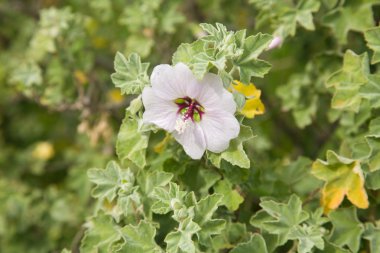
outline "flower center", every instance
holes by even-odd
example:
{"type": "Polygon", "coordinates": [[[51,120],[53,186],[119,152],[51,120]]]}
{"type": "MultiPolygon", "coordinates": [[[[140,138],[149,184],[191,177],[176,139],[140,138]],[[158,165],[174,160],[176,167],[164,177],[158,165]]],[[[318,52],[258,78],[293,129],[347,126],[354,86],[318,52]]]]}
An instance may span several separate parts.
{"type": "Polygon", "coordinates": [[[190,124],[189,119],[193,122],[200,122],[205,111],[203,106],[200,105],[197,100],[187,97],[183,97],[185,98],[179,98],[174,101],[178,106],[178,113],[182,116],[177,120],[175,128],[179,133],[183,133],[186,128],[190,124]]]}

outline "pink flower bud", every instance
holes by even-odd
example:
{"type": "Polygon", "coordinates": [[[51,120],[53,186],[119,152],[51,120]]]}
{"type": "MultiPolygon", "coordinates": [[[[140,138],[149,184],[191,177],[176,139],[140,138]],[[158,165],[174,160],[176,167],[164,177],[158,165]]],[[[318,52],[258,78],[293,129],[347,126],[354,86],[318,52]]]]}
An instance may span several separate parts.
{"type": "Polygon", "coordinates": [[[267,48],[267,50],[270,50],[280,46],[282,43],[282,37],[279,36],[275,36],[273,40],[271,42],[267,48]]]}

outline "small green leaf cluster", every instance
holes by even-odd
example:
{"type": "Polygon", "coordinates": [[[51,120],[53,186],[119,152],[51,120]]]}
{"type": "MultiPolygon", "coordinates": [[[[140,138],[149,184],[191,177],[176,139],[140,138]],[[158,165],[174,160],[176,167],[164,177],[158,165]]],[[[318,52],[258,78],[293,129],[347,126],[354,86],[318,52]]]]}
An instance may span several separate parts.
{"type": "MultiPolygon", "coordinates": [[[[116,152],[122,167],[115,162],[110,162],[105,169],[92,169],[88,171],[89,179],[96,185],[91,194],[97,199],[95,214],[88,224],[81,246],[83,252],[101,251],[126,252],[161,252],[164,248],[166,252],[191,252],[207,251],[212,252],[237,246],[236,250],[242,247],[239,243],[247,240],[251,243],[250,235],[247,231],[241,234],[227,232],[225,228],[230,226],[246,230],[245,225],[232,223],[231,219],[224,215],[217,218],[213,218],[219,208],[232,212],[237,210],[244,199],[235,187],[236,183],[242,180],[239,176],[234,178],[232,168],[239,168],[243,175],[248,173],[250,162],[242,144],[253,137],[251,129],[246,126],[241,126],[240,136],[231,142],[230,148],[220,154],[209,153],[208,158],[211,163],[203,166],[201,162],[191,161],[173,139],[165,140],[163,151],[152,150],[150,143],[160,136],[160,131],[153,126],[142,124],[142,108],[141,96],[138,96],[130,103],[119,132],[116,144],[116,152]],[[131,238],[124,233],[134,228],[135,238],[131,238]],[[225,179],[220,178],[224,173],[228,173],[225,179]],[[158,157],[151,151],[162,153],[158,157]],[[193,169],[199,171],[199,175],[193,173],[193,169]],[[195,181],[190,177],[197,176],[195,181]],[[182,190],[180,184],[186,186],[182,190]],[[208,194],[211,189],[214,193],[208,194]]],[[[120,88],[122,93],[130,95],[139,95],[149,83],[148,72],[149,63],[143,63],[137,53],[125,58],[121,53],[117,53],[115,59],[115,72],[111,77],[116,87],[120,88]]],[[[214,34],[207,39],[213,41],[223,40],[234,33],[226,31],[224,26],[218,25],[219,31],[215,28],[214,34]]],[[[261,51],[265,49],[268,39],[260,35],[255,39],[261,51]]],[[[253,243],[265,244],[261,237],[253,243]]],[[[241,48],[241,55],[246,55],[245,50],[241,48]]],[[[222,46],[224,42],[219,42],[218,48],[222,46]]]]}
{"type": "Polygon", "coordinates": [[[274,30],[274,34],[282,38],[285,38],[289,36],[294,36],[296,33],[297,24],[308,30],[314,30],[315,28],[313,21],[313,16],[312,14],[318,11],[320,7],[320,1],[314,0],[303,0],[299,1],[295,4],[294,2],[290,1],[281,2],[272,0],[268,1],[258,0],[250,0],[249,2],[255,5],[259,10],[257,21],[257,25],[260,29],[260,27],[265,26],[269,24],[274,30]]]}
{"type": "Polygon", "coordinates": [[[196,76],[201,80],[205,73],[209,72],[214,68],[222,79],[225,87],[229,87],[234,79],[239,79],[245,84],[249,84],[251,77],[262,77],[269,72],[271,65],[267,62],[257,57],[266,49],[273,38],[271,35],[258,33],[257,35],[246,36],[246,30],[241,30],[236,32],[228,31],[224,25],[218,23],[214,26],[209,24],[201,24],[200,26],[207,35],[190,44],[185,43],[179,46],[172,59],[174,65],[179,62],[187,64],[193,71],[196,76]],[[239,73],[239,78],[237,78],[235,71],[239,73]]]}

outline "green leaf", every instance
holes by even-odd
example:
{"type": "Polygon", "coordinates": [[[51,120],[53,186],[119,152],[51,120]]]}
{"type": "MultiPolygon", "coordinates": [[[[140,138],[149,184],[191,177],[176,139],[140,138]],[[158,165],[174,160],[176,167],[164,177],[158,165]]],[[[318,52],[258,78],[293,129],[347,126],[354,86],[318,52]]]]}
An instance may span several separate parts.
{"type": "Polygon", "coordinates": [[[127,58],[119,52],[117,52],[114,63],[114,67],[116,72],[111,75],[111,78],[115,86],[116,87],[121,89],[121,94],[140,94],[145,86],[149,85],[149,78],[147,72],[150,63],[141,63],[141,60],[138,54],[133,53],[127,58]]]}
{"type": "Polygon", "coordinates": [[[211,194],[213,195],[209,195],[202,199],[198,202],[195,208],[195,215],[194,220],[198,225],[203,226],[204,223],[210,220],[213,214],[221,203],[222,203],[223,195],[219,194],[211,194]]]}
{"type": "Polygon", "coordinates": [[[221,204],[225,205],[230,211],[234,211],[238,209],[239,205],[244,201],[244,199],[239,193],[237,190],[233,190],[232,187],[231,183],[230,183],[226,180],[220,180],[214,187],[215,192],[222,195],[223,197],[221,204]]]}
{"type": "Polygon", "coordinates": [[[380,108],[380,74],[376,74],[372,75],[368,75],[368,82],[361,86],[360,91],[360,95],[364,98],[369,100],[372,108],[380,108]]]}
{"type": "Polygon", "coordinates": [[[363,84],[367,82],[367,77],[369,73],[368,57],[366,53],[359,55],[355,54],[352,50],[347,50],[344,56],[343,65],[342,69],[338,71],[331,76],[327,82],[327,86],[340,86],[344,82],[352,83],[357,84],[363,84]]]}
{"type": "Polygon", "coordinates": [[[373,119],[372,119],[369,125],[369,131],[367,135],[366,135],[367,137],[380,138],[380,117],[378,117],[373,119]]]}
{"type": "Polygon", "coordinates": [[[130,32],[134,32],[131,34],[139,33],[145,28],[152,29],[157,26],[158,21],[157,16],[155,13],[159,8],[160,4],[160,1],[150,1],[145,3],[139,2],[134,2],[129,4],[124,10],[119,19],[119,23],[126,26],[130,32]],[[144,15],[144,18],[141,18],[141,15],[144,15]]]}
{"type": "Polygon", "coordinates": [[[247,126],[241,125],[240,128],[240,132],[238,137],[230,142],[230,145],[228,149],[222,153],[221,153],[220,157],[225,160],[234,165],[238,166],[242,168],[249,168],[250,166],[250,161],[243,148],[243,142],[244,142],[254,137],[251,128],[247,126]]]}
{"type": "Polygon", "coordinates": [[[246,102],[246,100],[245,95],[242,94],[238,92],[234,92],[233,94],[234,100],[236,104],[238,109],[242,109],[244,106],[246,102]]]}
{"type": "Polygon", "coordinates": [[[274,243],[277,245],[281,245],[290,240],[298,240],[298,252],[303,253],[310,252],[315,247],[319,249],[324,249],[324,240],[323,242],[324,231],[321,227],[327,220],[321,217],[323,211],[319,210],[311,215],[310,220],[308,213],[302,210],[302,201],[295,195],[293,195],[289,200],[288,204],[280,204],[273,201],[262,201],[260,205],[264,208],[256,213],[251,219],[250,223],[254,226],[259,228],[271,234],[278,235],[278,238],[272,238],[278,241],[274,243]]]}
{"type": "Polygon", "coordinates": [[[137,226],[127,225],[121,229],[121,237],[127,242],[123,246],[122,252],[141,252],[152,253],[163,252],[159,246],[156,243],[154,239],[156,234],[156,230],[151,224],[146,221],[142,220],[137,226]]]}
{"type": "Polygon", "coordinates": [[[194,74],[198,79],[202,79],[205,74],[210,70],[212,66],[212,62],[216,61],[215,60],[214,56],[213,58],[213,53],[214,53],[212,49],[211,49],[204,52],[201,52],[193,55],[193,59],[192,64],[193,62],[193,67],[192,69],[194,74]]]}
{"type": "Polygon", "coordinates": [[[222,204],[222,200],[223,196],[219,194],[213,194],[207,196],[196,203],[195,210],[194,208],[195,215],[193,220],[201,227],[201,230],[198,232],[199,242],[206,246],[210,246],[206,244],[211,240],[211,236],[214,235],[220,234],[225,227],[226,221],[222,219],[211,219],[218,206],[222,204]]]}
{"type": "Polygon", "coordinates": [[[337,5],[339,1],[340,0],[322,0],[323,3],[329,10],[332,9],[337,6],[337,5]]]}
{"type": "Polygon", "coordinates": [[[57,51],[57,46],[55,40],[59,38],[62,34],[64,30],[66,30],[71,26],[70,22],[73,20],[74,16],[69,7],[59,9],[52,7],[41,10],[40,15],[39,27],[35,32],[30,43],[27,53],[27,57],[39,62],[43,60],[47,53],[53,53],[57,51]]]}
{"type": "Polygon", "coordinates": [[[369,130],[365,138],[370,148],[368,156],[368,162],[369,170],[372,172],[379,170],[380,170],[380,117],[379,117],[370,121],[369,128],[369,130]]]}
{"type": "MultiPolygon", "coordinates": [[[[257,59],[260,54],[266,49],[274,37],[272,35],[259,33],[258,34],[247,37],[244,41],[243,46],[243,53],[238,59],[237,63],[240,64],[246,63],[257,59]]],[[[246,83],[248,82],[244,82],[242,83],[246,83]]]]}
{"type": "Polygon", "coordinates": [[[328,26],[333,30],[334,34],[337,38],[339,43],[344,44],[346,43],[347,35],[348,31],[354,31],[363,32],[374,25],[372,14],[372,4],[376,1],[359,0],[354,1],[346,1],[344,6],[333,10],[325,15],[323,19],[323,23],[328,26]]]}
{"type": "Polygon", "coordinates": [[[213,219],[208,221],[207,221],[202,225],[201,229],[197,234],[199,239],[199,243],[205,246],[210,246],[210,241],[212,241],[213,236],[221,234],[224,230],[226,226],[226,220],[222,219],[213,219]]]}
{"type": "Polygon", "coordinates": [[[290,8],[282,14],[279,18],[279,26],[275,32],[277,34],[284,38],[289,35],[294,36],[296,31],[297,23],[304,27],[305,29],[310,30],[314,30],[315,28],[313,22],[313,18],[312,13],[318,11],[320,6],[320,2],[313,0],[302,0],[297,4],[296,8],[290,8]]]}
{"type": "Polygon", "coordinates": [[[313,20],[312,13],[318,11],[320,6],[320,2],[319,1],[311,0],[303,0],[298,3],[297,8],[296,19],[298,23],[306,29],[309,30],[314,30],[315,28],[313,22],[313,20]]]}
{"type": "Polygon", "coordinates": [[[138,178],[139,183],[141,188],[144,193],[148,196],[153,192],[154,188],[159,187],[165,186],[166,185],[170,182],[173,177],[173,174],[161,171],[153,170],[155,171],[150,171],[147,173],[141,173],[138,178]]]}
{"type": "Polygon", "coordinates": [[[230,253],[246,253],[250,252],[261,253],[268,253],[265,241],[263,238],[260,234],[255,234],[251,236],[248,242],[246,242],[238,244],[235,248],[230,251],[230,253]]]}
{"type": "Polygon", "coordinates": [[[126,109],[129,114],[130,112],[130,115],[134,115],[138,113],[143,107],[143,105],[141,95],[137,97],[130,102],[128,108],[126,109]]]}
{"type": "Polygon", "coordinates": [[[182,43],[177,49],[175,53],[174,53],[172,57],[172,61],[173,65],[177,65],[176,64],[181,62],[184,63],[189,66],[192,60],[192,59],[194,52],[193,47],[194,43],[192,44],[186,43],[182,43]]]}
{"type": "MultiPolygon", "coordinates": [[[[132,34],[127,37],[126,44],[126,50],[123,52],[126,54],[131,54],[130,57],[137,54],[138,58],[132,60],[134,64],[129,66],[132,67],[137,68],[140,63],[140,56],[143,58],[149,56],[154,45],[154,40],[141,34],[132,34]]],[[[121,88],[123,93],[123,88],[126,94],[137,94],[141,93],[139,86],[144,84],[130,83],[128,84],[120,84],[120,86],[116,86],[116,82],[114,81],[115,75],[113,79],[111,74],[111,77],[116,87],[121,88]],[[129,85],[131,87],[126,87],[125,85],[129,85]],[[132,88],[132,85],[136,87],[132,88]],[[135,91],[137,93],[131,93],[135,91]]],[[[144,73],[144,68],[142,65],[142,69],[137,69],[135,70],[137,74],[135,77],[131,76],[128,78],[135,78],[144,73]]],[[[124,77],[121,76],[116,78],[126,79],[125,75],[124,77]]],[[[149,65],[147,62],[142,64],[147,64],[147,69],[149,65]]]]}
{"type": "Polygon", "coordinates": [[[326,83],[327,87],[335,87],[335,92],[332,101],[332,108],[336,109],[353,111],[358,112],[361,102],[361,97],[359,93],[359,89],[368,81],[367,77],[369,74],[369,70],[368,57],[366,53],[360,55],[356,55],[353,51],[347,50],[344,56],[343,68],[340,70],[332,74],[326,83]]]}
{"type": "Polygon", "coordinates": [[[88,228],[85,233],[81,243],[80,251],[86,253],[103,253],[114,252],[114,245],[117,241],[121,239],[120,232],[120,228],[114,224],[111,218],[103,214],[101,214],[96,217],[90,220],[88,224],[87,223],[88,228]]]}
{"type": "MultiPolygon", "coordinates": [[[[298,2],[297,6],[293,6],[293,4],[287,3],[282,3],[274,1],[267,1],[267,3],[260,3],[261,7],[262,11],[262,19],[258,22],[265,22],[265,19],[268,19],[267,22],[274,22],[277,28],[274,33],[278,36],[285,38],[290,35],[290,36],[294,36],[296,32],[297,23],[303,27],[308,30],[314,30],[313,18],[312,13],[318,11],[320,6],[319,2],[315,0],[302,0],[298,2]]],[[[259,5],[259,3],[255,4],[259,5]]]]}
{"type": "Polygon", "coordinates": [[[209,34],[209,35],[201,38],[201,40],[205,41],[205,42],[213,44],[214,47],[221,52],[224,52],[225,55],[232,55],[236,54],[236,49],[234,32],[230,31],[227,31],[227,29],[224,25],[220,23],[216,23],[215,27],[211,24],[203,23],[199,25],[203,30],[209,34]]]}
{"type": "Polygon", "coordinates": [[[192,240],[192,236],[196,233],[201,229],[196,223],[192,221],[190,217],[189,217],[183,221],[176,232],[171,232],[165,237],[165,241],[167,244],[166,252],[171,253],[178,253],[183,252],[190,253],[194,253],[196,252],[196,248],[193,241],[192,240]]]}
{"type": "MultiPolygon", "coordinates": [[[[318,100],[317,91],[313,88],[315,81],[310,78],[309,75],[303,73],[301,74],[296,73],[291,76],[288,82],[284,85],[279,86],[276,91],[277,96],[281,97],[282,103],[282,107],[284,111],[291,111],[296,123],[299,128],[303,128],[312,123],[312,121],[316,114],[318,106],[318,100]]],[[[308,65],[305,70],[307,71],[310,65],[308,65]]]]}
{"type": "Polygon", "coordinates": [[[116,162],[112,161],[107,164],[106,169],[92,169],[88,170],[88,176],[90,181],[96,184],[96,187],[93,189],[92,194],[93,197],[101,199],[106,199],[110,202],[114,200],[119,190],[121,189],[124,191],[130,191],[134,184],[135,179],[133,173],[129,169],[123,170],[120,167],[116,162]]]}
{"type": "Polygon", "coordinates": [[[120,128],[117,138],[116,148],[116,152],[120,161],[124,164],[128,161],[131,161],[140,168],[145,167],[146,163],[146,150],[148,146],[149,132],[141,132],[139,128],[139,124],[137,120],[129,116],[129,113],[127,112],[125,117],[120,128]]]}
{"type": "Polygon", "coordinates": [[[357,217],[355,207],[351,207],[349,208],[339,209],[330,213],[328,217],[329,217],[333,225],[333,228],[330,240],[335,244],[339,246],[348,246],[350,250],[354,252],[358,252],[360,245],[360,240],[361,236],[364,231],[364,227],[362,223],[360,223],[357,217]]]}
{"type": "Polygon", "coordinates": [[[304,226],[298,226],[291,230],[289,234],[289,239],[298,240],[299,242],[297,247],[298,249],[298,253],[306,253],[311,252],[311,250],[315,247],[322,250],[324,249],[324,245],[323,234],[320,227],[302,225],[304,226]]]}
{"type": "Polygon", "coordinates": [[[316,250],[317,253],[351,253],[351,251],[344,249],[338,246],[333,244],[328,241],[326,241],[325,244],[325,246],[323,250],[316,250]]]}
{"type": "Polygon", "coordinates": [[[203,194],[208,194],[209,188],[213,186],[221,177],[221,175],[218,171],[214,170],[213,170],[199,166],[199,164],[195,164],[192,166],[186,166],[186,172],[181,175],[181,179],[189,188],[189,190],[192,190],[198,192],[202,195],[203,194]]]}
{"type": "Polygon", "coordinates": [[[375,64],[379,62],[380,62],[380,27],[376,27],[368,30],[364,33],[366,41],[367,41],[367,46],[374,51],[371,62],[371,64],[375,64]]]}
{"type": "Polygon", "coordinates": [[[365,226],[365,230],[363,234],[363,238],[369,241],[370,245],[370,252],[373,253],[380,253],[380,229],[379,225],[375,226],[374,224],[370,223],[366,223],[365,226]]]}
{"type": "Polygon", "coordinates": [[[240,81],[244,83],[250,83],[251,77],[260,77],[260,78],[264,77],[264,75],[268,73],[271,68],[271,64],[263,60],[258,59],[254,59],[249,62],[242,63],[238,63],[238,67],[240,75],[240,81]]]}
{"type": "Polygon", "coordinates": [[[169,189],[162,187],[156,187],[153,192],[152,195],[157,201],[153,204],[152,209],[152,211],[159,214],[163,214],[167,213],[172,210],[176,209],[180,209],[183,205],[183,200],[186,194],[186,192],[182,191],[179,190],[179,186],[177,184],[170,182],[169,185],[169,189]]]}
{"type": "Polygon", "coordinates": [[[184,15],[180,12],[178,12],[178,7],[179,3],[173,2],[173,4],[169,6],[171,7],[166,6],[160,10],[159,14],[159,18],[158,27],[159,27],[165,32],[171,34],[175,32],[178,27],[177,26],[181,23],[182,23],[186,20],[184,15]]]}
{"type": "Polygon", "coordinates": [[[376,171],[371,172],[367,175],[366,180],[366,187],[373,190],[379,190],[380,188],[380,170],[376,170],[376,171]]]}
{"type": "Polygon", "coordinates": [[[236,62],[240,73],[240,81],[248,85],[252,76],[258,77],[262,77],[270,71],[271,65],[265,61],[257,59],[258,57],[269,45],[273,38],[271,35],[258,33],[257,35],[247,37],[244,41],[243,46],[243,53],[236,62]]]}
{"type": "Polygon", "coordinates": [[[320,241],[322,236],[319,225],[307,225],[303,223],[309,218],[309,214],[302,210],[302,202],[296,195],[292,195],[287,204],[279,203],[269,200],[265,200],[260,203],[263,209],[257,212],[250,220],[251,225],[260,228],[264,232],[277,236],[276,238],[272,238],[274,244],[279,246],[284,244],[289,240],[299,240],[299,252],[308,252],[308,250],[314,247],[323,248],[323,242],[320,241]]]}
{"type": "Polygon", "coordinates": [[[279,169],[279,174],[280,180],[290,187],[295,185],[300,181],[304,180],[307,176],[308,173],[309,175],[311,164],[311,160],[305,157],[300,156],[297,160],[291,163],[285,167],[280,170],[279,169]]]}
{"type": "Polygon", "coordinates": [[[9,82],[13,84],[20,84],[24,85],[28,87],[35,85],[40,85],[42,82],[42,73],[41,69],[37,63],[33,62],[25,62],[14,68],[15,69],[11,72],[9,82]]]}
{"type": "Polygon", "coordinates": [[[289,200],[287,204],[279,203],[272,201],[262,201],[260,204],[264,211],[272,217],[269,221],[264,221],[263,226],[264,229],[273,234],[289,234],[291,229],[301,223],[308,219],[309,216],[308,213],[302,210],[302,203],[300,199],[296,195],[292,195],[289,200]]]}

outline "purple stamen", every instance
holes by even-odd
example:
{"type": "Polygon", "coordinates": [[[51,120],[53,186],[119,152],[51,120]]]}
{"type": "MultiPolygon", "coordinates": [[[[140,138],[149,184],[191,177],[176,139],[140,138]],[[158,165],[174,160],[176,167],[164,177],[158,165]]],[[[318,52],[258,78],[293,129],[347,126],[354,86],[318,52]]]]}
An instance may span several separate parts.
{"type": "Polygon", "coordinates": [[[179,106],[178,113],[183,114],[183,120],[185,121],[190,118],[193,122],[196,121],[200,121],[202,118],[203,113],[204,115],[204,109],[197,101],[197,100],[189,98],[190,97],[183,97],[185,98],[180,98],[175,100],[175,103],[179,106]],[[195,115],[199,115],[199,119],[198,116],[195,117],[197,118],[194,118],[194,114],[195,115]]]}

